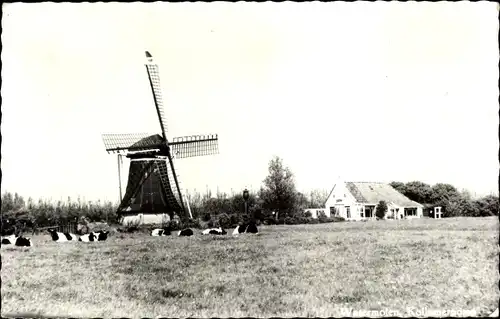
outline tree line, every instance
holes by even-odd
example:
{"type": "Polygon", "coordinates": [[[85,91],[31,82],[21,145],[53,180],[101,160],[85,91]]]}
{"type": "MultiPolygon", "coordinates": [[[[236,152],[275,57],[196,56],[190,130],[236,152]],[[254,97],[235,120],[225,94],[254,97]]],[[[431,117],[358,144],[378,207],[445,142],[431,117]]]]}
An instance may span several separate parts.
{"type": "MultiPolygon", "coordinates": [[[[326,190],[317,189],[307,193],[301,193],[296,190],[293,175],[290,169],[284,166],[281,158],[275,157],[269,162],[269,175],[264,179],[263,184],[258,191],[249,191],[248,214],[245,213],[245,203],[242,192],[230,195],[218,192],[214,197],[209,190],[204,194],[186,191],[185,195],[189,203],[193,220],[206,223],[210,226],[218,226],[231,227],[239,223],[254,218],[258,223],[279,224],[289,224],[314,222],[310,213],[304,213],[305,208],[322,208],[328,194],[326,190]]],[[[17,193],[4,192],[2,196],[1,208],[2,212],[2,228],[7,221],[11,223],[15,222],[28,227],[41,227],[64,224],[78,221],[80,217],[85,216],[89,221],[96,222],[106,221],[112,223],[118,222],[118,217],[116,213],[119,203],[96,201],[82,201],[79,197],[75,200],[68,197],[66,201],[59,200],[55,201],[39,199],[36,203],[31,197],[27,201],[17,193]]],[[[334,221],[323,216],[319,222],[329,222],[334,221]]],[[[192,221],[185,221],[192,225],[192,221]]]]}
{"type": "MultiPolygon", "coordinates": [[[[242,193],[237,193],[230,196],[226,193],[218,193],[214,197],[209,190],[205,194],[186,192],[186,197],[189,203],[194,221],[206,223],[209,227],[216,226],[231,227],[243,221],[254,219],[259,223],[274,224],[299,224],[338,221],[342,218],[327,218],[325,214],[320,214],[317,219],[313,219],[310,213],[305,211],[308,208],[323,208],[328,195],[328,190],[315,189],[307,193],[297,191],[293,173],[290,168],[285,166],[281,158],[276,156],[268,164],[268,173],[258,191],[250,190],[248,202],[248,214],[245,213],[245,203],[242,193]]],[[[97,222],[102,221],[113,223],[118,221],[116,213],[119,203],[83,201],[78,197],[76,201],[68,197],[67,201],[60,200],[55,202],[41,199],[36,202],[30,197],[26,202],[23,197],[15,193],[4,192],[2,196],[1,208],[2,212],[2,229],[5,221],[9,220],[28,225],[36,225],[40,227],[55,225],[75,221],[84,216],[91,221],[97,222]]],[[[424,205],[424,214],[427,214],[432,207],[437,206],[443,207],[443,217],[468,216],[474,217],[498,215],[499,209],[499,196],[490,195],[474,200],[468,191],[459,191],[451,184],[439,183],[432,186],[419,181],[405,183],[393,181],[390,185],[409,198],[424,205]]]]}
{"type": "Polygon", "coordinates": [[[499,216],[499,197],[491,194],[480,198],[474,199],[469,191],[465,190],[459,191],[453,185],[445,183],[438,183],[432,186],[428,184],[418,181],[414,181],[406,183],[394,181],[389,184],[410,199],[424,205],[424,217],[434,206],[441,206],[443,211],[443,217],[452,217],[465,216],[470,217],[499,216]]]}

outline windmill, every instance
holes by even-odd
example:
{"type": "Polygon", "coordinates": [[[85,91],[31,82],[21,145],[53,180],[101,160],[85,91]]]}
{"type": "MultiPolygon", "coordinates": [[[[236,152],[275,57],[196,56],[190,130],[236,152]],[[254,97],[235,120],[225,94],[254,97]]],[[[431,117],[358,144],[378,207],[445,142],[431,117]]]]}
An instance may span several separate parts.
{"type": "Polygon", "coordinates": [[[130,134],[102,134],[103,142],[108,153],[118,153],[118,167],[120,194],[120,204],[117,212],[118,216],[145,214],[168,214],[171,219],[176,212],[182,219],[186,218],[186,210],[178,178],[174,166],[174,159],[208,155],[218,154],[218,134],[175,137],[169,142],[166,135],[167,129],[159,76],[159,66],[153,62],[151,54],[146,51],[147,61],[145,65],[148,75],[161,130],[161,134],[136,133],[130,134]],[[121,155],[130,158],[129,172],[125,195],[121,198],[121,186],[120,167],[121,155]]]}

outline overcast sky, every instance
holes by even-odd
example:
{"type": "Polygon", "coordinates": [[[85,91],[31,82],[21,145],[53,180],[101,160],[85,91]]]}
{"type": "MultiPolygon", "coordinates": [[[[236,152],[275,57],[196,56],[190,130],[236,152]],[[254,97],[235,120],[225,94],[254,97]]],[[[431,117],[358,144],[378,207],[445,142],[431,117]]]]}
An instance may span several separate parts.
{"type": "MultiPolygon", "coordinates": [[[[479,194],[498,193],[498,6],[491,2],[389,3],[385,2],[233,3],[135,3],[53,4],[4,4],[2,24],[2,191],[17,192],[26,197],[56,199],[81,196],[88,200],[118,200],[117,156],[105,152],[101,133],[160,132],[146,71],[144,51],[149,50],[159,66],[170,137],[218,132],[220,155],[176,160],[183,189],[204,191],[207,185],[214,191],[239,191],[246,186],[257,189],[267,174],[268,163],[274,155],[279,155],[295,174],[297,188],[303,192],[315,188],[330,189],[338,176],[351,181],[422,181],[430,184],[446,182],[479,194]]],[[[128,172],[127,159],[123,169],[128,172]]]]}

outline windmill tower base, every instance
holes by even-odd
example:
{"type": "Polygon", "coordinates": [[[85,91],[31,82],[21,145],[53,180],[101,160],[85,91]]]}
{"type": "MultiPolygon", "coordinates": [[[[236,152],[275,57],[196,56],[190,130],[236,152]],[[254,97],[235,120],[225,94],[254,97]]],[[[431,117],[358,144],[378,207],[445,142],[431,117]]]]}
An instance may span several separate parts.
{"type": "Polygon", "coordinates": [[[163,224],[171,220],[176,212],[182,209],[169,184],[167,167],[165,161],[160,159],[136,159],[131,161],[127,191],[118,209],[117,214],[120,218],[120,223],[125,226],[130,225],[157,224],[163,224]]]}
{"type": "Polygon", "coordinates": [[[120,223],[124,226],[142,225],[153,224],[165,224],[171,220],[169,214],[164,213],[162,214],[150,214],[136,213],[132,214],[122,215],[120,219],[120,223]]]}

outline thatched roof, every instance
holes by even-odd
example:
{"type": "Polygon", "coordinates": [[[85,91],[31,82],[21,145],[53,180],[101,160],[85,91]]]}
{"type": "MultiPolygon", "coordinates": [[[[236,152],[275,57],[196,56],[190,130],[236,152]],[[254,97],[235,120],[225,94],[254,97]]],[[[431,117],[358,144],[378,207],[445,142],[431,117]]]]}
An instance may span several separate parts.
{"type": "MultiPolygon", "coordinates": [[[[423,205],[411,200],[388,184],[379,182],[345,182],[346,189],[354,196],[357,202],[369,204],[377,204],[381,201],[384,201],[388,204],[392,203],[401,207],[423,207],[423,205]]],[[[333,193],[334,186],[329,196],[333,193]]]]}
{"type": "Polygon", "coordinates": [[[374,204],[384,200],[387,203],[393,203],[398,206],[405,207],[423,207],[423,205],[411,200],[388,184],[375,182],[346,182],[346,187],[356,199],[359,203],[372,203],[374,204]]]}

